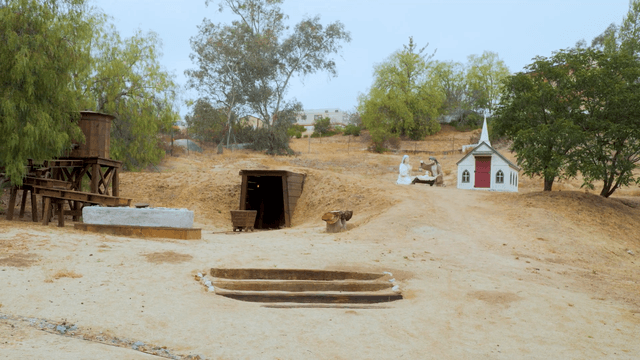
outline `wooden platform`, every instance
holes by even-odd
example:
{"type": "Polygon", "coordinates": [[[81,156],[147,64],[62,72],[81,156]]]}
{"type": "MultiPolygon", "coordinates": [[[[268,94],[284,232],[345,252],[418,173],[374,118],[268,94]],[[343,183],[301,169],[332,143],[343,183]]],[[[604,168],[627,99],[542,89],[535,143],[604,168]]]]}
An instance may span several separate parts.
{"type": "Polygon", "coordinates": [[[100,194],[69,190],[45,187],[33,185],[32,186],[35,190],[36,194],[46,197],[54,198],[62,200],[66,200],[79,201],[85,203],[98,204],[106,206],[130,206],[132,199],[127,198],[123,198],[100,194]]]}
{"type": "Polygon", "coordinates": [[[201,239],[201,228],[182,228],[160,227],[127,226],[125,225],[101,225],[80,223],[76,223],[74,228],[81,230],[101,233],[122,236],[129,236],[145,238],[168,238],[186,240],[197,240],[201,239]]]}

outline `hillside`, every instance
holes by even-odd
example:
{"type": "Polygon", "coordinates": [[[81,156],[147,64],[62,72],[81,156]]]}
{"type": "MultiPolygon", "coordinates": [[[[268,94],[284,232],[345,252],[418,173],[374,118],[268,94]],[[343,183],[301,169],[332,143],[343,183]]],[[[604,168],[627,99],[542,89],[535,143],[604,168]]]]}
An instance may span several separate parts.
{"type": "MultiPolygon", "coordinates": [[[[446,187],[394,185],[403,153],[372,154],[359,138],[293,139],[294,157],[271,157],[242,150],[217,155],[212,149],[168,158],[154,170],[121,174],[122,195],[153,206],[184,207],[194,211],[197,225],[203,228],[202,241],[155,240],[101,235],[37,224],[0,219],[0,335],[0,351],[16,358],[67,358],[98,354],[95,358],[151,358],[130,348],[134,340],[170,350],[174,354],[195,355],[210,359],[262,358],[342,359],[369,358],[462,358],[485,359],[607,358],[634,359],[640,352],[636,334],[640,331],[640,195],[637,188],[624,189],[608,200],[580,189],[580,179],[561,182],[555,186],[558,191],[543,193],[541,180],[522,177],[519,194],[456,190],[455,165],[462,154],[436,155],[443,166],[446,187]],[[378,306],[270,306],[233,300],[207,293],[192,277],[212,267],[390,271],[403,291],[404,299],[378,306]],[[304,189],[293,216],[293,228],[232,234],[229,211],[238,208],[241,169],[284,169],[307,174],[304,189]],[[347,233],[326,234],[321,216],[326,210],[354,210],[347,233]],[[77,324],[85,341],[40,331],[29,320],[77,324]]],[[[402,145],[447,151],[451,140],[462,143],[475,135],[447,130],[422,143],[402,145]]],[[[409,155],[414,168],[430,155],[409,155]]],[[[507,158],[515,159],[507,150],[500,149],[507,158]]]]}

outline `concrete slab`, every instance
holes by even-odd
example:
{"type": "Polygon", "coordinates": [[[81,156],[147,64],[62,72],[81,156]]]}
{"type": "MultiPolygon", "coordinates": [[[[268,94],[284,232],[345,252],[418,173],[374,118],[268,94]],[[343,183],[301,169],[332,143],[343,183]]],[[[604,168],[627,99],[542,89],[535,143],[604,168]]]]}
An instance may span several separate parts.
{"type": "Polygon", "coordinates": [[[89,206],[83,208],[82,215],[84,224],[109,225],[121,225],[151,227],[193,228],[194,215],[192,211],[185,209],[157,208],[144,208],[112,207],[89,206]]]}

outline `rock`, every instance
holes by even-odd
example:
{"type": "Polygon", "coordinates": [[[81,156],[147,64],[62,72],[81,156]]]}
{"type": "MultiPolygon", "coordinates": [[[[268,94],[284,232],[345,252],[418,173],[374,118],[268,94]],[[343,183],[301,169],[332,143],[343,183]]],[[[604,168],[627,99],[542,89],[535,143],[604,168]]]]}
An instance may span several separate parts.
{"type": "Polygon", "coordinates": [[[56,331],[60,332],[60,334],[65,334],[67,330],[66,326],[62,325],[58,325],[57,327],[56,325],[56,331]]]}

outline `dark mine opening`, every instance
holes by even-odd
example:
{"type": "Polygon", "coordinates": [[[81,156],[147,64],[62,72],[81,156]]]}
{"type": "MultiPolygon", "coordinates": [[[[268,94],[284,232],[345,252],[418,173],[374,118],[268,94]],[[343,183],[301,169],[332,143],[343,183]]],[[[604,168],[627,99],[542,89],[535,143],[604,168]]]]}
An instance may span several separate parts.
{"type": "Polygon", "coordinates": [[[285,212],[283,190],[283,180],[282,176],[247,176],[247,189],[245,207],[246,210],[257,210],[256,218],[254,228],[259,229],[278,229],[285,226],[285,212]]]}

